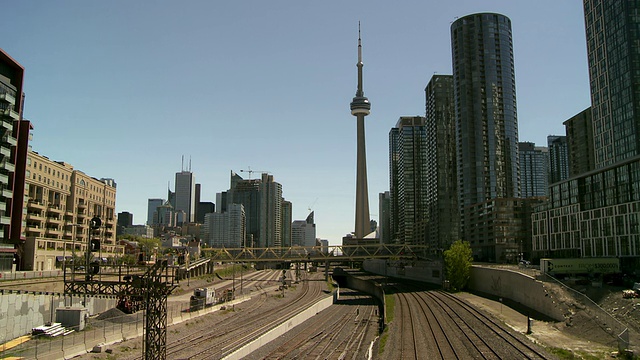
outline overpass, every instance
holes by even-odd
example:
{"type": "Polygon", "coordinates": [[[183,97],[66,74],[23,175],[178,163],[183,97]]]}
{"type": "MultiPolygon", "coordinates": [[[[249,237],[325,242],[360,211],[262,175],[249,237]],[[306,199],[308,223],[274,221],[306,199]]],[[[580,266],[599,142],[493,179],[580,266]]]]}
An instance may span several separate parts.
{"type": "Polygon", "coordinates": [[[399,260],[403,259],[414,260],[423,260],[433,257],[429,246],[417,245],[364,244],[359,245],[336,245],[324,247],[320,246],[306,247],[299,246],[289,247],[255,248],[209,248],[201,249],[201,258],[179,266],[175,276],[179,280],[183,280],[189,277],[196,277],[201,275],[213,273],[214,263],[235,262],[268,263],[289,263],[311,262],[324,263],[327,271],[330,263],[344,263],[362,261],[368,259],[382,259],[399,260]]]}
{"type": "Polygon", "coordinates": [[[217,262],[302,262],[306,261],[317,262],[342,262],[361,261],[367,259],[423,259],[430,258],[433,254],[430,247],[421,245],[364,244],[366,245],[342,245],[303,247],[304,246],[284,247],[258,248],[206,248],[201,250],[202,258],[209,258],[217,262]]]}

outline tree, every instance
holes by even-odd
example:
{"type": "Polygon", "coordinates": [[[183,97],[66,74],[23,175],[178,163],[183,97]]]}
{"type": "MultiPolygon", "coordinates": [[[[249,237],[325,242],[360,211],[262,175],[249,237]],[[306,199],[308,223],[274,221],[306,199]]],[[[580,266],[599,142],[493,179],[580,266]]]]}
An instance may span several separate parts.
{"type": "Polygon", "coordinates": [[[470,274],[472,261],[472,251],[469,243],[458,240],[453,243],[449,249],[444,252],[444,257],[447,274],[447,278],[453,291],[459,291],[466,287],[470,278],[470,274]]]}

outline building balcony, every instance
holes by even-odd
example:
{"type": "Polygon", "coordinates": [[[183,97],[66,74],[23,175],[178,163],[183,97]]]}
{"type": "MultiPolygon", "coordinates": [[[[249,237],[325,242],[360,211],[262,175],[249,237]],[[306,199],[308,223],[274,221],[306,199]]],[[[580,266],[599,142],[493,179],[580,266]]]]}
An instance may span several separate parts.
{"type": "Polygon", "coordinates": [[[11,151],[8,147],[4,146],[0,146],[0,154],[4,156],[11,156],[11,151]]]}
{"type": "Polygon", "coordinates": [[[10,217],[4,216],[0,216],[0,224],[3,225],[9,225],[11,221],[10,217]]]}
{"type": "Polygon", "coordinates": [[[13,129],[13,122],[6,119],[2,116],[2,111],[0,111],[0,127],[1,127],[8,130],[6,131],[9,133],[11,133],[13,129]]]}
{"type": "Polygon", "coordinates": [[[16,100],[14,96],[8,93],[0,93],[0,101],[2,101],[7,102],[13,106],[14,105],[15,105],[16,100]]]}
{"type": "Polygon", "coordinates": [[[24,228],[28,231],[38,233],[42,233],[44,230],[41,223],[33,222],[31,223],[27,223],[26,227],[24,228]]]}
{"type": "Polygon", "coordinates": [[[0,161],[0,169],[4,169],[10,172],[15,172],[15,166],[14,164],[10,162],[9,157],[4,157],[2,161],[0,161]]]}
{"type": "Polygon", "coordinates": [[[26,217],[28,221],[29,220],[36,220],[40,221],[44,220],[44,216],[40,213],[30,212],[28,212],[26,217]]]}
{"type": "Polygon", "coordinates": [[[0,192],[0,196],[2,196],[4,198],[9,199],[13,197],[13,193],[12,190],[4,188],[0,192]]]}
{"type": "Polygon", "coordinates": [[[8,144],[11,146],[15,146],[17,145],[17,141],[15,137],[14,137],[8,132],[2,137],[1,142],[4,143],[8,144]]]}
{"type": "Polygon", "coordinates": [[[7,184],[9,180],[9,179],[8,175],[0,173],[0,183],[7,184]]]}
{"type": "Polygon", "coordinates": [[[49,204],[48,207],[48,211],[54,213],[58,214],[62,214],[64,212],[61,205],[57,204],[49,204]]]}
{"type": "Polygon", "coordinates": [[[45,233],[45,235],[61,235],[61,231],[59,229],[55,228],[46,228],[45,233]]]}
{"type": "Polygon", "coordinates": [[[87,208],[87,204],[83,202],[79,203],[78,202],[77,208],[80,209],[85,209],[87,208]]]}
{"type": "Polygon", "coordinates": [[[64,220],[60,218],[54,217],[47,217],[46,221],[49,223],[58,225],[62,225],[64,222],[64,220]]]}
{"type": "Polygon", "coordinates": [[[45,210],[46,208],[44,204],[43,204],[41,200],[30,199],[28,202],[28,209],[31,208],[42,210],[45,210]]]}
{"type": "Polygon", "coordinates": [[[3,111],[2,112],[3,115],[8,116],[12,119],[15,120],[19,120],[20,118],[19,113],[10,108],[8,108],[3,111]]]}

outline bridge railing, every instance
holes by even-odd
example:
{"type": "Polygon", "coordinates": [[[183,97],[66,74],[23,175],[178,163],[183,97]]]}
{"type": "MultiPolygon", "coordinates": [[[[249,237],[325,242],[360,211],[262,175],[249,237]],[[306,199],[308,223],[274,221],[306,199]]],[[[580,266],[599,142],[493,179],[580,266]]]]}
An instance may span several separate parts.
{"type": "Polygon", "coordinates": [[[206,248],[201,251],[204,257],[210,258],[215,261],[228,262],[246,261],[250,262],[273,261],[345,261],[381,258],[386,259],[392,258],[401,259],[421,259],[430,258],[432,254],[428,246],[412,245],[369,244],[365,245],[342,245],[303,247],[304,246],[260,248],[206,248]]]}

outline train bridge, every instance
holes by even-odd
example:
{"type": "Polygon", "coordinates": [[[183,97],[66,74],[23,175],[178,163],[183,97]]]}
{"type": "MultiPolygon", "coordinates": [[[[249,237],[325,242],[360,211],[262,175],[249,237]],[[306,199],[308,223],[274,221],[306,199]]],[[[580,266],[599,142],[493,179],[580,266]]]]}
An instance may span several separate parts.
{"type": "Polygon", "coordinates": [[[201,250],[201,258],[179,267],[178,278],[182,279],[212,273],[215,263],[235,262],[246,262],[267,264],[298,263],[315,263],[324,264],[327,275],[330,265],[338,263],[343,264],[357,262],[369,259],[412,260],[425,260],[433,257],[432,249],[428,246],[416,245],[362,244],[358,245],[338,245],[305,247],[301,246],[287,247],[257,248],[207,248],[201,250]]]}

